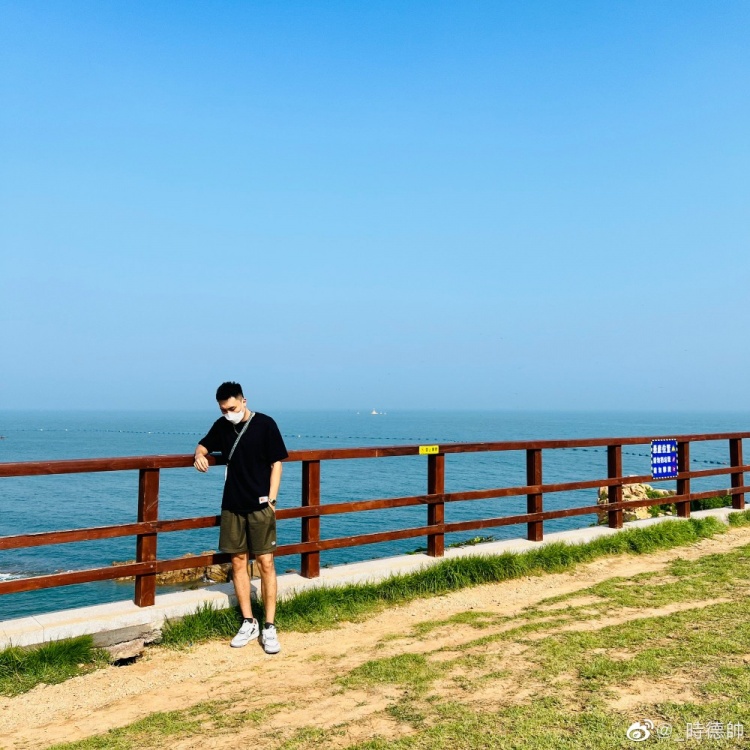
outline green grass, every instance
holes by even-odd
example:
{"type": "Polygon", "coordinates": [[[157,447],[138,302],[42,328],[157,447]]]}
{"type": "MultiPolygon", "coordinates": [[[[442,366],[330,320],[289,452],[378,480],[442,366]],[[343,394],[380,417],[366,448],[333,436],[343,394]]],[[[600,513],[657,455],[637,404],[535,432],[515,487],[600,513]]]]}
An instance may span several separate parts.
{"type": "MultiPolygon", "coordinates": [[[[310,589],[278,603],[276,621],[282,629],[306,632],[330,628],[342,622],[355,621],[386,608],[416,599],[440,595],[468,587],[534,575],[564,572],[603,556],[622,554],[647,554],[655,551],[687,545],[726,532],[726,525],[713,518],[668,522],[641,529],[630,529],[583,544],[552,543],[524,553],[476,556],[446,560],[414,573],[394,576],[377,583],[310,589]]],[[[216,637],[233,636],[238,624],[238,614],[232,610],[213,610],[205,605],[194,614],[166,625],[163,631],[163,643],[174,646],[197,643],[216,637]]]]}
{"type": "MultiPolygon", "coordinates": [[[[378,583],[311,589],[279,603],[276,621],[283,629],[307,632],[332,627],[341,622],[359,620],[375,612],[419,598],[435,596],[468,587],[527,576],[566,571],[603,556],[621,554],[643,554],[690,544],[726,531],[726,525],[712,518],[664,523],[642,529],[630,529],[580,545],[550,544],[524,553],[469,557],[443,561],[418,572],[391,577],[378,583]]],[[[27,691],[39,683],[56,683],[106,664],[105,654],[94,648],[89,637],[49,643],[34,649],[11,648],[0,652],[0,694],[14,695],[27,691]]],[[[183,647],[215,638],[230,638],[238,627],[239,613],[236,609],[215,610],[209,605],[205,605],[179,621],[168,622],[163,630],[163,644],[174,647],[183,647]]],[[[631,606],[657,606],[670,598],[676,602],[685,586],[681,583],[659,591],[641,587],[637,595],[614,582],[608,582],[610,588],[618,593],[620,605],[629,595],[631,606]]],[[[549,617],[549,613],[527,612],[527,621],[510,632],[511,637],[540,628],[530,620],[549,617]]],[[[485,618],[479,613],[463,613],[470,625],[480,628],[498,622],[496,617],[485,618]]],[[[750,526],[750,510],[729,515],[730,526],[750,526]]],[[[715,596],[715,590],[706,583],[692,581],[695,595],[715,596]]],[[[574,608],[565,616],[592,616],[590,606],[586,613],[574,608]]],[[[736,572],[724,569],[724,580],[729,581],[736,572]]],[[[262,618],[262,606],[256,602],[256,613],[262,618]]],[[[603,588],[594,595],[606,597],[603,588]]]]}
{"type": "MultiPolygon", "coordinates": [[[[425,719],[433,725],[396,739],[377,738],[350,746],[347,750],[483,750],[488,747],[497,750],[619,750],[639,745],[626,739],[626,730],[640,715],[627,716],[614,712],[595,702],[574,711],[560,698],[544,697],[529,705],[514,706],[497,711],[487,711],[456,703],[444,703],[435,707],[434,716],[425,719]]],[[[674,731],[672,738],[685,737],[686,722],[720,721],[725,724],[742,720],[747,728],[750,715],[747,708],[738,703],[729,706],[684,704],[676,707],[664,704],[658,708],[661,713],[649,716],[659,726],[671,720],[674,731]]],[[[746,739],[724,740],[704,740],[695,742],[696,747],[706,746],[713,749],[746,748],[746,739]]],[[[661,741],[654,737],[641,744],[648,747],[661,743],[678,746],[675,739],[661,741]]]]}
{"type": "Polygon", "coordinates": [[[205,733],[214,736],[218,734],[229,734],[248,724],[261,724],[269,717],[291,704],[281,703],[270,704],[262,710],[247,711],[237,710],[232,700],[202,702],[188,709],[168,712],[156,712],[132,724],[76,742],[53,745],[48,750],[143,750],[149,748],[162,748],[167,740],[174,741],[205,733]]]}
{"type": "MultiPolygon", "coordinates": [[[[744,660],[750,649],[750,545],[726,553],[703,556],[694,560],[675,559],[658,571],[610,579],[574,593],[550,597],[516,615],[469,609],[442,621],[423,622],[383,644],[397,652],[399,638],[418,638],[429,644],[431,631],[442,627],[463,629],[459,638],[442,639],[430,652],[396,653],[366,662],[330,680],[332,689],[365,691],[387,696],[391,704],[375,715],[393,722],[394,732],[349,746],[349,750],[461,750],[490,747],[500,750],[606,750],[636,746],[625,737],[629,725],[646,716],[658,724],[671,723],[675,737],[685,737],[687,723],[741,722],[750,730],[750,670],[744,660]],[[635,679],[652,686],[677,680],[695,700],[646,702],[623,712],[608,703],[619,694],[632,693],[635,679]],[[604,625],[598,619],[616,615],[618,624],[604,625]],[[513,697],[519,686],[530,688],[531,694],[513,697]],[[572,631],[565,628],[589,622],[586,630],[572,631]],[[466,641],[467,629],[477,631],[479,638],[466,641]],[[486,703],[477,701],[483,688],[486,703]]],[[[133,725],[53,750],[144,750],[176,744],[190,736],[208,738],[262,723],[272,709],[241,711],[229,701],[202,704],[183,711],[155,714],[133,725]]],[[[509,570],[568,569],[608,552],[603,542],[617,541],[617,551],[643,552],[676,546],[722,531],[710,521],[674,521],[631,533],[624,547],[616,535],[582,546],[588,549],[557,548],[545,559],[543,547],[524,557],[526,568],[516,560],[509,570]]],[[[310,726],[270,731],[249,742],[275,750],[308,750],[329,746],[347,746],[343,739],[352,721],[327,727],[310,726]]],[[[481,579],[484,568],[471,566],[441,574],[429,584],[443,586],[481,579]]],[[[705,740],[713,748],[742,748],[745,739],[705,740]]],[[[732,525],[750,525],[750,513],[733,515],[732,525]]],[[[388,589],[392,596],[403,595],[403,589],[388,589]]]]}
{"type": "MultiPolygon", "coordinates": [[[[732,503],[732,495],[722,495],[690,501],[690,509],[692,512],[727,507],[731,507],[732,503]]],[[[672,503],[667,503],[648,507],[649,514],[653,517],[666,513],[677,514],[676,504],[672,503]]],[[[647,497],[654,499],[658,499],[667,497],[656,491],[647,491],[647,497]]]]}
{"type": "MultiPolygon", "coordinates": [[[[405,699],[409,700],[422,696],[433,682],[441,678],[450,677],[453,689],[457,688],[471,692],[484,682],[508,677],[511,673],[506,669],[497,669],[497,658],[493,655],[478,653],[469,653],[460,655],[452,659],[433,659],[424,654],[403,653],[390,657],[367,661],[336,680],[345,689],[370,688],[375,686],[389,684],[405,689],[405,699]]],[[[437,649],[435,654],[444,650],[437,649]]]]}
{"type": "MultiPolygon", "coordinates": [[[[688,724],[716,722],[750,725],[750,670],[745,661],[750,649],[750,545],[727,553],[671,562],[664,571],[608,580],[576,593],[550,598],[513,618],[487,613],[462,613],[441,623],[484,628],[517,620],[518,627],[455,646],[448,645],[427,653],[370,661],[338,679],[340,685],[375,689],[386,683],[405,691],[404,698],[391,705],[385,713],[408,727],[408,736],[375,738],[352,746],[348,750],[495,748],[501,750],[606,749],[636,746],[625,738],[628,725],[646,716],[658,725],[670,724],[674,740],[685,740],[688,724]],[[501,640],[525,646],[523,682],[536,687],[532,698],[519,705],[492,710],[477,705],[473,697],[477,685],[508,677],[508,671],[497,671],[490,644],[501,640]],[[635,679],[656,685],[678,679],[697,700],[646,703],[626,711],[613,710],[605,701],[616,696],[615,688],[628,694],[635,679]],[[580,632],[560,632],[559,626],[596,617],[596,607],[587,601],[591,596],[600,599],[601,610],[611,614],[677,603],[694,604],[693,608],[658,616],[640,617],[580,632]],[[437,678],[451,678],[459,688],[462,680],[453,673],[467,667],[475,670],[465,681],[472,689],[464,703],[437,701],[427,691],[437,678]],[[544,622],[524,622],[530,616],[549,613],[547,606],[571,601],[570,608],[555,612],[563,617],[544,622]],[[474,659],[435,660],[435,655],[463,651],[474,659]],[[712,598],[728,598],[732,601],[705,605],[706,593],[712,598]],[[575,600],[586,596],[587,604],[574,607],[575,600]],[[414,679],[422,691],[413,691],[414,679]]],[[[710,739],[711,748],[746,748],[746,738],[710,739]]],[[[495,648],[494,656],[501,657],[505,648],[495,648]]],[[[424,635],[423,624],[411,631],[424,635]]]]}
{"type": "Polygon", "coordinates": [[[295,732],[293,736],[278,746],[278,750],[319,750],[322,748],[331,747],[332,743],[332,739],[344,733],[338,728],[333,728],[326,730],[315,727],[305,727],[295,732]]]}
{"type": "Polygon", "coordinates": [[[638,574],[629,578],[614,577],[588,588],[572,593],[548,598],[512,617],[506,615],[471,611],[459,613],[445,620],[420,623],[401,635],[403,639],[423,638],[434,630],[463,624],[478,629],[487,629],[504,625],[506,629],[464,643],[456,650],[469,650],[495,642],[519,640],[537,633],[552,632],[574,623],[599,620],[606,615],[619,612],[623,609],[654,609],[679,603],[694,604],[702,607],[708,600],[723,599],[737,600],[750,595],[750,545],[727,553],[706,556],[693,561],[678,559],[670,563],[663,572],[638,574]],[[581,606],[574,603],[582,597],[588,601],[581,606]]]}
{"type": "Polygon", "coordinates": [[[497,712],[480,712],[462,704],[446,703],[437,707],[435,724],[400,739],[375,739],[352,746],[349,750],[423,750],[476,750],[487,748],[502,750],[569,750],[582,748],[607,750],[624,747],[625,729],[621,727],[617,717],[593,710],[577,715],[567,711],[560,701],[545,698],[532,706],[513,707],[497,712]],[[603,740],[608,734],[611,738],[611,744],[603,740]]]}
{"type": "Polygon", "coordinates": [[[439,663],[431,662],[422,654],[415,654],[405,653],[388,658],[373,660],[366,662],[352,670],[338,681],[346,689],[371,686],[377,684],[394,684],[420,691],[424,690],[428,684],[442,675],[449,666],[446,662],[439,663]]]}
{"type": "Polygon", "coordinates": [[[727,516],[728,523],[730,527],[741,527],[750,525],[750,510],[744,510],[731,513],[727,516]]]}
{"type": "Polygon", "coordinates": [[[703,499],[695,500],[691,501],[690,505],[691,511],[699,511],[727,507],[731,507],[732,503],[732,495],[724,495],[703,499]]]}
{"type": "Polygon", "coordinates": [[[407,724],[413,727],[419,728],[424,727],[428,714],[421,709],[419,703],[412,699],[407,698],[390,705],[386,708],[386,712],[390,717],[403,724],[407,724]]]}
{"type": "Polygon", "coordinates": [[[241,614],[238,608],[215,609],[210,602],[201,605],[196,612],[178,620],[167,620],[162,630],[161,644],[172,647],[184,647],[213,639],[233,637],[237,631],[238,625],[241,620],[241,614]]]}
{"type": "Polygon", "coordinates": [[[705,676],[711,673],[715,665],[725,664],[730,667],[734,661],[750,651],[750,622],[745,621],[750,614],[750,601],[744,600],[685,610],[664,616],[637,619],[591,631],[552,634],[536,645],[529,658],[538,665],[540,675],[548,679],[573,672],[580,677],[582,689],[596,691],[610,685],[621,684],[636,677],[664,679],[679,671],[696,670],[705,676]],[[619,651],[628,651],[628,659],[620,658],[619,651]]]}
{"type": "Polygon", "coordinates": [[[82,636],[77,638],[48,642],[38,647],[30,648],[11,647],[0,651],[0,695],[13,696],[26,692],[40,683],[51,684],[59,683],[75,676],[87,673],[107,663],[107,656],[104,651],[94,648],[92,636],[82,636]]]}

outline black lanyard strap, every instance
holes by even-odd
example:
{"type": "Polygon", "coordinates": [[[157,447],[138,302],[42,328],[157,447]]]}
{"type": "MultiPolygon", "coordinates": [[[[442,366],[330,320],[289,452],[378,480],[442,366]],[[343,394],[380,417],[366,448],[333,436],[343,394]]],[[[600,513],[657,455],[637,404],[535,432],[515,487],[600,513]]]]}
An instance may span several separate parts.
{"type": "Polygon", "coordinates": [[[235,441],[227,459],[226,465],[228,466],[231,460],[237,446],[240,440],[244,434],[253,418],[256,414],[252,411],[249,418],[245,424],[243,428],[237,437],[235,441]]]}

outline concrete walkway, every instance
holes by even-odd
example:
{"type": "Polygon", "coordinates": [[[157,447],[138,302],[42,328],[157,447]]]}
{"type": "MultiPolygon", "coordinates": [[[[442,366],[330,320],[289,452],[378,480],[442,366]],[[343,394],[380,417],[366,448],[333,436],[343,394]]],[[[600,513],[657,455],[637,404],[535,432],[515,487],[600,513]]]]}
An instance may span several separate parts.
{"type": "MultiPolygon", "coordinates": [[[[233,606],[235,601],[232,583],[212,585],[204,588],[158,595],[154,607],[139,608],[130,600],[51,613],[0,622],[0,650],[9,646],[29,646],[55,640],[89,634],[93,635],[97,646],[108,646],[138,639],[150,642],[156,639],[165,619],[176,619],[194,612],[203,603],[210,603],[217,609],[233,606]]],[[[511,552],[520,553],[552,542],[581,543],[620,532],[603,526],[546,534],[543,542],[530,542],[522,538],[447,549],[443,558],[435,558],[422,554],[403,555],[322,569],[318,579],[306,579],[297,574],[283,574],[278,577],[279,597],[283,598],[297,592],[316,587],[330,587],[354,583],[375,582],[396,574],[409,573],[447,559],[511,552]]],[[[655,524],[680,520],[673,517],[661,517],[627,523],[625,529],[641,528],[655,524]]],[[[725,522],[732,508],[721,508],[693,513],[694,518],[714,517],[725,522]]],[[[257,581],[253,581],[253,590],[257,593],[257,581]]]]}

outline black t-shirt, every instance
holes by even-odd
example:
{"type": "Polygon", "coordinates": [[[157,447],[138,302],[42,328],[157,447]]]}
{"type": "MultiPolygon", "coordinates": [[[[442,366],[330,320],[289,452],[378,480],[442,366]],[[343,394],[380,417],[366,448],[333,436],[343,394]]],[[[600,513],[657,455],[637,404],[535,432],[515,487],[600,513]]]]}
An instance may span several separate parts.
{"type": "MultiPolygon", "coordinates": [[[[268,497],[270,486],[271,464],[286,459],[288,455],[283,439],[275,422],[271,417],[256,412],[235,450],[228,467],[222,501],[222,510],[229,510],[238,513],[247,513],[259,510],[267,505],[260,502],[260,497],[268,497]]],[[[199,441],[210,453],[220,452],[226,460],[240,432],[245,425],[244,421],[235,426],[222,416],[212,426],[206,436],[199,441]]]]}

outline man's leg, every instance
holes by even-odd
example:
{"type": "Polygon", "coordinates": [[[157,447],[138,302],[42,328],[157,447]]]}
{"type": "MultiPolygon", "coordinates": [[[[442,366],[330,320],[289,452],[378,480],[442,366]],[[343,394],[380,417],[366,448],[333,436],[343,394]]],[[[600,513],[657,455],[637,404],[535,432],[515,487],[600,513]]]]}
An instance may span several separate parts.
{"type": "Polygon", "coordinates": [[[250,600],[250,580],[247,567],[248,558],[247,543],[246,516],[222,509],[219,545],[221,550],[230,554],[233,572],[233,581],[238,605],[241,611],[243,618],[239,631],[231,641],[230,645],[235,648],[243,647],[253,640],[257,639],[259,632],[259,624],[253,618],[250,600]]]}
{"type": "Polygon", "coordinates": [[[276,546],[276,522],[275,513],[272,507],[268,506],[252,514],[248,524],[248,532],[250,539],[250,551],[254,554],[259,570],[261,581],[261,591],[265,612],[265,624],[261,634],[261,642],[266,653],[275,654],[281,651],[274,622],[276,610],[277,582],[274,561],[274,553],[276,546]]]}
{"type": "MultiPolygon", "coordinates": [[[[265,621],[273,624],[275,616],[277,591],[276,575],[273,552],[269,554],[261,554],[256,556],[256,562],[260,571],[262,597],[265,610],[265,621]]],[[[248,581],[248,602],[249,600],[249,579],[248,581]]]]}
{"type": "Polygon", "coordinates": [[[250,595],[251,589],[250,579],[248,571],[248,553],[233,554],[231,559],[233,572],[233,581],[238,604],[244,618],[249,619],[253,618],[250,595]]]}
{"type": "Polygon", "coordinates": [[[260,631],[259,623],[253,619],[250,598],[250,579],[247,567],[248,557],[247,553],[232,554],[233,581],[238,603],[244,618],[239,630],[230,643],[232,647],[237,648],[245,646],[250,642],[257,639],[260,631]]]}

